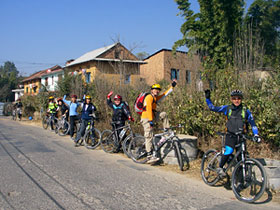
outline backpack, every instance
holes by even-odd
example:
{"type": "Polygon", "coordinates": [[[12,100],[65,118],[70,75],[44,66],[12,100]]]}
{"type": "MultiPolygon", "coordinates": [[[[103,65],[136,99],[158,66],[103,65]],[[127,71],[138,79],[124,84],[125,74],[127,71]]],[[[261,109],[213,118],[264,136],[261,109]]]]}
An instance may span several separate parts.
{"type": "Polygon", "coordinates": [[[151,93],[147,93],[143,92],[141,93],[140,93],[136,99],[134,104],[134,108],[137,114],[138,113],[140,116],[144,110],[144,100],[147,95],[151,93]]]}
{"type": "MultiPolygon", "coordinates": [[[[244,106],[243,105],[241,115],[244,126],[243,128],[245,133],[248,131],[248,123],[246,119],[246,114],[247,108],[248,107],[244,106]]],[[[231,106],[228,106],[227,109],[227,120],[231,120],[230,119],[232,112],[231,106]]]]}

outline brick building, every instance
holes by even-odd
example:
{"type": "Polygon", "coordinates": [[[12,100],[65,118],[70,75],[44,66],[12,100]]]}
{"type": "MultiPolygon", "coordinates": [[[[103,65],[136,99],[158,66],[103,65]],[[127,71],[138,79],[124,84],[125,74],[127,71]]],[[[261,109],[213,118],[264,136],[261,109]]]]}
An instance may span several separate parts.
{"type": "Polygon", "coordinates": [[[140,72],[141,78],[145,79],[146,82],[150,85],[156,82],[163,80],[170,81],[174,79],[178,79],[178,84],[183,85],[187,85],[192,86],[200,90],[203,88],[201,79],[200,75],[201,65],[198,55],[191,55],[186,52],[180,51],[176,51],[175,56],[171,50],[167,49],[162,49],[144,59],[145,63],[140,65],[140,72]]]}

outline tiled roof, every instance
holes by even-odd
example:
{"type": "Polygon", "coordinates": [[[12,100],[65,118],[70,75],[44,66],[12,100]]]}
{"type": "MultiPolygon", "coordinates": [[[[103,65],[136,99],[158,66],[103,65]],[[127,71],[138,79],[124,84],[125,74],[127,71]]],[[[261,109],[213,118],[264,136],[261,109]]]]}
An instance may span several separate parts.
{"type": "Polygon", "coordinates": [[[58,65],[57,65],[55,66],[54,66],[50,68],[45,70],[45,72],[40,76],[44,76],[49,74],[53,74],[54,73],[63,71],[62,67],[58,65]]]}
{"type": "Polygon", "coordinates": [[[56,65],[52,67],[47,69],[43,70],[40,71],[35,73],[28,77],[23,80],[22,81],[22,82],[26,82],[32,80],[41,78],[41,76],[47,74],[51,72],[62,70],[62,68],[60,66],[56,65]],[[47,71],[50,70],[50,72],[47,71]]]}

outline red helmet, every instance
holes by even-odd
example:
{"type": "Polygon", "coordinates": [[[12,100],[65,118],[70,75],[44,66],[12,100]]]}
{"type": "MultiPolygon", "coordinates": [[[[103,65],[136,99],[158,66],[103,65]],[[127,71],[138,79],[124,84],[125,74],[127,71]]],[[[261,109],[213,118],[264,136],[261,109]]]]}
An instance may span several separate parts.
{"type": "Polygon", "coordinates": [[[17,101],[21,101],[20,97],[19,99],[18,97],[17,101]]]}
{"type": "Polygon", "coordinates": [[[77,100],[77,95],[74,94],[70,97],[72,98],[76,98],[77,100]]]}
{"type": "Polygon", "coordinates": [[[62,101],[64,100],[62,98],[58,98],[57,101],[57,102],[62,101]]]}
{"type": "Polygon", "coordinates": [[[114,100],[120,99],[118,100],[122,101],[122,96],[118,95],[116,95],[114,96],[114,100]]]}

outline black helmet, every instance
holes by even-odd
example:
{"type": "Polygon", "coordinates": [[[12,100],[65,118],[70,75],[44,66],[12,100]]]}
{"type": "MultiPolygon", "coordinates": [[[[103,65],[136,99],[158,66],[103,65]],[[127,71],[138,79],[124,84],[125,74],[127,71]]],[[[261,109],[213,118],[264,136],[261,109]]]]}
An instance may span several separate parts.
{"type": "Polygon", "coordinates": [[[243,94],[241,90],[236,90],[238,89],[234,90],[231,92],[231,97],[234,96],[238,96],[242,98],[243,98],[243,94]]]}

